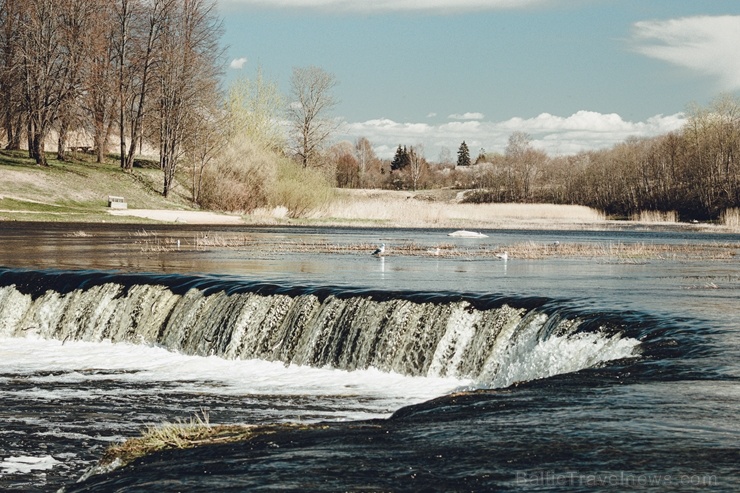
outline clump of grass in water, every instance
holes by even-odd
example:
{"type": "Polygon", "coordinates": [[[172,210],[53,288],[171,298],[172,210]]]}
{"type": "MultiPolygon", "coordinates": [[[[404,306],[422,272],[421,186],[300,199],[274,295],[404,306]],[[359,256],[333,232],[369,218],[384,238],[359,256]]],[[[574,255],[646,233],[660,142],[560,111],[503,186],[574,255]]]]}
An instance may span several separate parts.
{"type": "Polygon", "coordinates": [[[164,450],[193,448],[200,446],[241,441],[287,429],[304,429],[320,427],[320,425],[306,425],[289,423],[268,425],[252,425],[244,424],[222,425],[211,425],[207,410],[202,410],[201,414],[197,414],[187,420],[179,420],[174,423],[165,422],[159,425],[147,427],[141,437],[129,439],[122,443],[111,446],[105,452],[99,463],[99,468],[106,470],[106,466],[121,467],[149,454],[164,450]]]}
{"type": "Polygon", "coordinates": [[[92,235],[83,230],[79,230],[73,232],[67,233],[63,236],[68,237],[91,237],[92,235]]]}
{"type": "Polygon", "coordinates": [[[141,437],[130,439],[120,444],[114,445],[108,448],[101,459],[101,464],[108,464],[118,461],[122,465],[127,464],[138,458],[157,451],[168,449],[182,449],[213,436],[216,428],[210,424],[207,412],[203,411],[201,415],[196,415],[185,421],[180,420],[174,423],[166,423],[148,427],[141,437]]]}

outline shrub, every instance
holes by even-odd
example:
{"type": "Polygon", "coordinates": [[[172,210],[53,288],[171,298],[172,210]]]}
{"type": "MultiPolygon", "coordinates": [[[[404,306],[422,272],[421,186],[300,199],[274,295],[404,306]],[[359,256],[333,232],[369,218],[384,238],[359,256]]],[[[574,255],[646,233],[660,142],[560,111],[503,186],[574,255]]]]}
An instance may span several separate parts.
{"type": "Polygon", "coordinates": [[[204,171],[203,182],[200,200],[202,206],[206,208],[236,212],[248,212],[268,204],[273,189],[277,178],[277,167],[276,162],[280,159],[276,154],[246,140],[229,144],[215,161],[213,165],[204,171]]]}
{"type": "Polygon", "coordinates": [[[288,217],[295,218],[305,216],[309,213],[326,207],[334,197],[334,190],[326,177],[318,170],[303,167],[299,164],[287,158],[281,158],[278,163],[277,180],[272,191],[270,202],[271,207],[286,207],[288,217]]]}

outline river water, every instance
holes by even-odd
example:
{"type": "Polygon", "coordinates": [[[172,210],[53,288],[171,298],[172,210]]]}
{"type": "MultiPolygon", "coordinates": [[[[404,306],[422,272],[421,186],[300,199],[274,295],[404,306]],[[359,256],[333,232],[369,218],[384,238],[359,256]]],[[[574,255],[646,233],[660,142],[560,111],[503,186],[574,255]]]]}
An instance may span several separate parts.
{"type": "Polygon", "coordinates": [[[736,417],[740,403],[740,260],[691,261],[667,259],[559,258],[499,261],[465,254],[479,248],[503,250],[511,243],[738,243],[740,236],[660,232],[486,231],[488,238],[449,238],[446,231],[409,229],[193,227],[3,223],[0,232],[0,489],[23,491],[110,491],[120,488],[142,491],[277,490],[307,491],[538,490],[712,489],[730,491],[740,488],[740,425],[736,417]],[[205,415],[214,423],[326,423],[323,427],[285,430],[250,442],[160,453],[115,471],[76,482],[110,444],[138,435],[147,426],[205,415]],[[430,255],[404,255],[399,246],[412,243],[430,255]],[[371,249],[385,242],[386,257],[370,257],[371,249]],[[463,252],[454,256],[434,255],[437,247],[463,252]]]}

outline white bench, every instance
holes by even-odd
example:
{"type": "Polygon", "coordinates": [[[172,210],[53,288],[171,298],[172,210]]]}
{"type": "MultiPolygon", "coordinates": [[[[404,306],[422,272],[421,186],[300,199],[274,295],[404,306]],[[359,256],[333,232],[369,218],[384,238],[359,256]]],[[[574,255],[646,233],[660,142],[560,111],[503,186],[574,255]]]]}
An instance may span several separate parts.
{"type": "Polygon", "coordinates": [[[123,197],[119,196],[108,196],[108,207],[115,209],[127,209],[127,203],[123,197]]]}

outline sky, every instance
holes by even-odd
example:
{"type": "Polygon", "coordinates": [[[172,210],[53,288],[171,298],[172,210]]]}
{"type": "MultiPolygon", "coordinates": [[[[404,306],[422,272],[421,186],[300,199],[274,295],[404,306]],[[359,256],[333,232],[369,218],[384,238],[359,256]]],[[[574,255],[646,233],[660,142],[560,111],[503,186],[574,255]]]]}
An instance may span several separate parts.
{"type": "Polygon", "coordinates": [[[288,95],[293,67],[317,66],[334,75],[338,82],[332,93],[339,101],[332,116],[341,123],[334,141],[368,137],[380,158],[390,158],[398,145],[422,146],[427,159],[435,162],[445,147],[454,157],[463,139],[474,156],[480,150],[503,153],[512,132],[527,132],[534,146],[556,156],[609,147],[629,137],[649,137],[680,129],[692,104],[706,106],[722,94],[740,96],[740,0],[216,0],[224,22],[223,42],[226,52],[226,82],[238,77],[254,77],[258,69],[288,95]]]}

